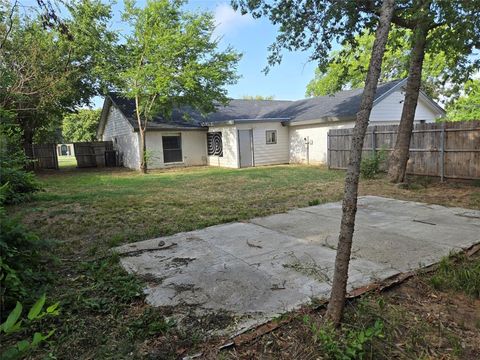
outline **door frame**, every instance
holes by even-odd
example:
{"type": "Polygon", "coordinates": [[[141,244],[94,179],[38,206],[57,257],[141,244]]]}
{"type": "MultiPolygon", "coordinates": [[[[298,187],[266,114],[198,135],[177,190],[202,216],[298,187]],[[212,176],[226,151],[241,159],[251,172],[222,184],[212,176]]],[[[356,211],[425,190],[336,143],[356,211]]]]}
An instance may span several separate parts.
{"type": "Polygon", "coordinates": [[[251,128],[249,129],[237,129],[237,141],[238,161],[238,168],[242,168],[241,164],[241,160],[240,141],[240,131],[248,131],[250,135],[250,141],[251,157],[252,157],[251,161],[252,165],[249,167],[255,167],[255,162],[253,136],[253,129],[251,128]]]}

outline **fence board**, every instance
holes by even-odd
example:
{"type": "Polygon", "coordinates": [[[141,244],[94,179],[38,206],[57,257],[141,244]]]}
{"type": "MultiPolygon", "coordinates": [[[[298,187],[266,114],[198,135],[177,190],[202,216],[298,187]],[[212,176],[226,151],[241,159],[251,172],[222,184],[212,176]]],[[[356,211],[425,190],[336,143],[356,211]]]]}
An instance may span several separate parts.
{"type": "Polygon", "coordinates": [[[110,141],[100,141],[98,142],[88,142],[74,143],[75,155],[77,162],[77,167],[81,168],[88,167],[106,167],[105,152],[113,150],[113,143],[110,141]]]}
{"type": "Polygon", "coordinates": [[[34,160],[33,165],[35,169],[58,169],[58,161],[56,149],[56,144],[33,144],[32,147],[33,160],[34,160]]]}
{"type": "MultiPolygon", "coordinates": [[[[407,166],[407,174],[419,175],[438,176],[442,178],[480,179],[480,121],[469,121],[465,122],[429,123],[415,125],[410,144],[410,156],[407,166]]],[[[353,129],[331,129],[328,134],[328,162],[329,168],[338,169],[346,169],[349,159],[353,129]]],[[[376,125],[368,128],[363,148],[363,156],[368,156],[383,149],[387,154],[393,150],[397,135],[398,125],[376,125]]]]}

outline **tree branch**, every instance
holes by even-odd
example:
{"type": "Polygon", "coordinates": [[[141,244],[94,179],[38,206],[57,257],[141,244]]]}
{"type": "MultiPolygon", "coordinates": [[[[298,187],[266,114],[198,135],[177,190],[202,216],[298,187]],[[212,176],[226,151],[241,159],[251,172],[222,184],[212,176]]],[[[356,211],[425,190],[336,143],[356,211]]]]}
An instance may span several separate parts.
{"type": "Polygon", "coordinates": [[[15,9],[18,3],[18,0],[15,0],[15,2],[11,9],[8,19],[9,19],[9,23],[10,23],[3,39],[1,43],[0,44],[0,49],[2,49],[6,42],[11,31],[13,27],[13,17],[15,9]]]}

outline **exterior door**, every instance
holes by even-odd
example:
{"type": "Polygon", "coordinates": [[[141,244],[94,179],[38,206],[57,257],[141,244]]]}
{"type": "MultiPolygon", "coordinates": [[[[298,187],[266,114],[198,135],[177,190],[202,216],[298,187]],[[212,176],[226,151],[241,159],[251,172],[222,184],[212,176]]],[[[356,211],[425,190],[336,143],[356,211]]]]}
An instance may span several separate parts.
{"type": "Polygon", "coordinates": [[[238,130],[239,152],[239,159],[241,168],[253,166],[253,151],[252,147],[253,141],[253,137],[252,130],[238,130]]]}

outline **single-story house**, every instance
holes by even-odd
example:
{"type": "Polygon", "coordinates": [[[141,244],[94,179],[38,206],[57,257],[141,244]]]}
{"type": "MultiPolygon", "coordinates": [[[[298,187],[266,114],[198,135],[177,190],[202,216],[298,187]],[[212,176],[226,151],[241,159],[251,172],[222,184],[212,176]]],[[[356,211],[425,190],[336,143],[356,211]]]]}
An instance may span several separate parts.
{"type": "MultiPolygon", "coordinates": [[[[228,105],[218,107],[216,112],[203,116],[191,109],[175,110],[169,120],[157,117],[147,124],[146,145],[149,161],[148,168],[160,168],[172,166],[185,166],[206,165],[239,168],[263,165],[294,163],[322,164],[327,162],[327,134],[330,129],[353,127],[356,114],[360,105],[363,89],[355,89],[339,92],[333,95],[310,98],[296,101],[260,100],[231,100],[228,105]]],[[[129,168],[138,169],[140,164],[138,123],[136,119],[134,102],[111,93],[105,99],[97,134],[99,140],[111,140],[121,156],[123,165],[129,168]]],[[[379,85],[370,119],[370,125],[399,124],[404,98],[405,79],[379,85]]],[[[415,122],[432,122],[445,115],[444,110],[423,92],[421,92],[415,116],[415,122]]]]}

